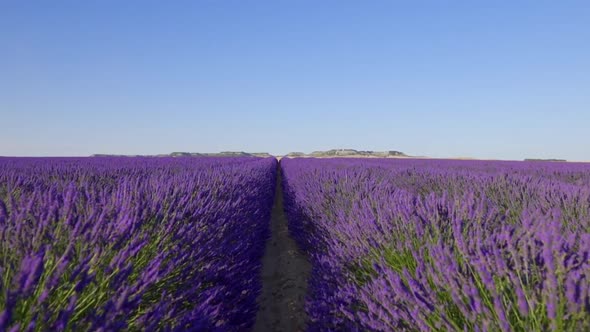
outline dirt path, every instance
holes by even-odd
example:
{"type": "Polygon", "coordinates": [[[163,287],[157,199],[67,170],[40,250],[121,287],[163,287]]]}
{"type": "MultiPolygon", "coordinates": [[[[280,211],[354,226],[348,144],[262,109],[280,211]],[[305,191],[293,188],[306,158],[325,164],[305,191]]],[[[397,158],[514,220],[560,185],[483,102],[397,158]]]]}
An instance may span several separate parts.
{"type": "Polygon", "coordinates": [[[260,307],[254,328],[254,332],[281,331],[289,332],[304,331],[306,318],[304,308],[305,296],[307,289],[307,281],[311,268],[305,256],[299,251],[295,242],[288,234],[287,221],[283,208],[283,195],[281,181],[281,174],[280,169],[277,178],[277,186],[271,220],[271,228],[272,236],[267,242],[262,271],[263,288],[258,300],[260,307]]]}

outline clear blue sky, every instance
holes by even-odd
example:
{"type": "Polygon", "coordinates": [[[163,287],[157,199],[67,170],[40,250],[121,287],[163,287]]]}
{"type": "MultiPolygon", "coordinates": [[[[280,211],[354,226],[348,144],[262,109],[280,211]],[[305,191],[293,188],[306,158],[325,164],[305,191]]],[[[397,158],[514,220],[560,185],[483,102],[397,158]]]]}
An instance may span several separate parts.
{"type": "Polygon", "coordinates": [[[0,1],[0,155],[88,155],[94,153],[136,154],[236,150],[282,153],[337,148],[403,151],[410,154],[443,157],[466,156],[484,158],[517,159],[528,157],[590,160],[590,1],[298,1],[6,1],[0,1]]]}

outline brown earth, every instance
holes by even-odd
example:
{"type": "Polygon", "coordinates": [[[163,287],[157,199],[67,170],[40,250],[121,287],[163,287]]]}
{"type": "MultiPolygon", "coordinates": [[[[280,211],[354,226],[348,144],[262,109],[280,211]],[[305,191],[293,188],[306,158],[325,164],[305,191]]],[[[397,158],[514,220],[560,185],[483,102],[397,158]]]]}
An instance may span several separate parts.
{"type": "Polygon", "coordinates": [[[300,252],[295,242],[289,235],[286,218],[283,208],[283,195],[280,169],[279,171],[274,204],[271,219],[271,238],[267,241],[265,255],[263,259],[262,277],[263,285],[262,292],[258,299],[260,307],[254,328],[254,332],[280,331],[291,332],[304,331],[306,317],[304,308],[308,277],[312,268],[304,254],[300,252]]]}

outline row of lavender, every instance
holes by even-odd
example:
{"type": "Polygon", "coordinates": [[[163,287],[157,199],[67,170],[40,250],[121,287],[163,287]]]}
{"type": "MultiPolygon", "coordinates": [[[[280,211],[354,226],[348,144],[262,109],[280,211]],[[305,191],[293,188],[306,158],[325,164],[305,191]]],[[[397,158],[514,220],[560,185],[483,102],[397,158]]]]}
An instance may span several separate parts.
{"type": "Polygon", "coordinates": [[[275,159],[241,158],[197,159],[185,158],[71,158],[37,159],[2,158],[0,162],[0,330],[20,331],[153,330],[243,330],[252,327],[257,309],[256,298],[261,286],[258,278],[265,240],[269,235],[269,221],[274,192],[277,163],[275,159]]]}
{"type": "Polygon", "coordinates": [[[310,257],[313,267],[307,303],[310,330],[385,331],[582,331],[590,328],[590,164],[418,160],[282,159],[285,203],[291,233],[310,257]]]}

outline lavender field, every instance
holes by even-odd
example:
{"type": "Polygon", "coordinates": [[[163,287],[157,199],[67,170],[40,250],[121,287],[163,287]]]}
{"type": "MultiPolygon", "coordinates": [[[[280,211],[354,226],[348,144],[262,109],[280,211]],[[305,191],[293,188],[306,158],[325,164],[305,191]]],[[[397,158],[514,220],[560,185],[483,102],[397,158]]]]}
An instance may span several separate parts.
{"type": "Polygon", "coordinates": [[[0,158],[0,331],[116,331],[120,330],[163,331],[246,331],[253,325],[257,310],[256,299],[262,285],[258,277],[273,199],[277,163],[275,159],[241,158],[174,159],[170,158],[22,158],[0,158]]]}
{"type": "MultiPolygon", "coordinates": [[[[274,250],[294,250],[288,246],[270,246],[271,212],[275,201],[274,224],[277,231],[282,221],[305,259],[312,265],[304,295],[287,289],[298,271],[292,267],[273,283],[285,295],[282,304],[287,306],[295,295],[306,299],[297,317],[273,317],[275,288],[265,291],[265,317],[274,323],[258,325],[289,328],[289,320],[305,318],[308,331],[590,331],[590,164],[535,162],[505,162],[410,159],[345,159],[283,158],[279,164],[275,158],[122,158],[0,158],[0,331],[250,331],[254,328],[263,286],[262,259],[274,250]]],[[[288,258],[267,259],[270,264],[291,264],[288,258]]]]}
{"type": "Polygon", "coordinates": [[[313,268],[306,307],[309,331],[590,331],[590,164],[463,161],[347,159],[283,159],[285,203],[291,233],[310,258],[313,268]]]}

